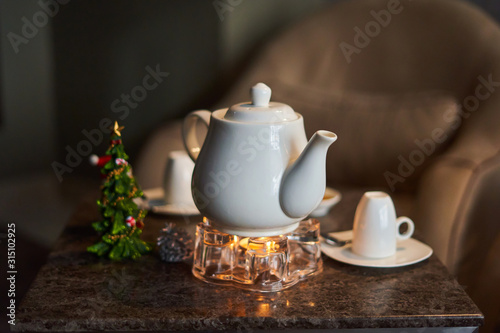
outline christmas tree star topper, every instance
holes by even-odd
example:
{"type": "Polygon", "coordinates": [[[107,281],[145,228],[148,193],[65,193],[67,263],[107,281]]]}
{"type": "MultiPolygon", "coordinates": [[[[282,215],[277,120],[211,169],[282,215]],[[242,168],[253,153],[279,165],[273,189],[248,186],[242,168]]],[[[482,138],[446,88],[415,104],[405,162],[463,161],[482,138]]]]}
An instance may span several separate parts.
{"type": "Polygon", "coordinates": [[[119,126],[117,121],[115,121],[114,126],[110,128],[113,132],[116,135],[121,137],[121,133],[120,131],[124,129],[124,126],[119,126]]]}

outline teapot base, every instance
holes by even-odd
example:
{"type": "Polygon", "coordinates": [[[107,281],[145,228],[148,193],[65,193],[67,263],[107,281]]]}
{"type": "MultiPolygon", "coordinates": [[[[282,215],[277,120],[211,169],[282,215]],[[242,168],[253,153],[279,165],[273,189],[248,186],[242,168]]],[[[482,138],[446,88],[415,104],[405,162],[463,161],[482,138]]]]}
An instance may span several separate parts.
{"type": "Polygon", "coordinates": [[[216,224],[209,220],[209,223],[215,227],[220,231],[224,233],[234,235],[246,237],[269,237],[282,235],[287,234],[292,232],[299,227],[300,221],[293,224],[282,227],[277,228],[261,229],[242,229],[231,227],[227,227],[216,224]]]}
{"type": "Polygon", "coordinates": [[[253,237],[244,237],[221,232],[206,222],[199,223],[197,227],[192,272],[195,277],[207,283],[232,286],[250,291],[267,292],[275,292],[286,289],[306,278],[320,273],[323,269],[319,238],[320,230],[319,222],[313,218],[299,222],[299,227],[289,233],[277,236],[253,237]]]}

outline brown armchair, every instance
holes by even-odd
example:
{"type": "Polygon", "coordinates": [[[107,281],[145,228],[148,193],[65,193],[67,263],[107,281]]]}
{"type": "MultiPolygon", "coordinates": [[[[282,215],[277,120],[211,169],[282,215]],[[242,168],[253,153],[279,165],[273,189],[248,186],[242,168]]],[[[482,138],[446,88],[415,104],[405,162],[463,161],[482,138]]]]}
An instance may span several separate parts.
{"type": "MultiPolygon", "coordinates": [[[[398,214],[413,217],[418,232],[461,283],[485,313],[487,326],[493,325],[492,318],[500,315],[498,303],[500,272],[500,90],[500,39],[500,29],[494,21],[476,8],[462,1],[448,0],[355,0],[333,5],[297,24],[269,43],[247,72],[219,105],[227,106],[248,99],[248,88],[259,81],[268,83],[273,89],[273,99],[287,103],[304,115],[308,132],[323,128],[339,133],[338,148],[342,154],[335,153],[337,143],[332,146],[333,159],[328,161],[328,179],[331,185],[348,192],[352,188],[386,188],[394,198],[398,214]],[[425,149],[415,144],[396,145],[406,140],[411,142],[433,139],[437,148],[425,157],[425,163],[414,165],[415,171],[401,181],[389,181],[384,171],[391,171],[395,176],[401,154],[408,162],[408,153],[425,149]],[[358,112],[350,121],[341,117],[352,110],[358,112]],[[369,156],[372,147],[378,155],[362,160],[359,155],[369,156]],[[388,109],[402,109],[396,118],[388,109]],[[364,113],[371,117],[367,124],[363,123],[364,113]],[[357,141],[355,149],[348,147],[352,141],[357,141]],[[439,135],[435,130],[445,128],[439,135]],[[439,136],[448,138],[440,142],[439,136]],[[342,147],[343,134],[346,139],[342,147]]],[[[163,163],[169,150],[182,148],[179,123],[167,125],[155,133],[144,149],[136,171],[144,188],[161,184],[163,163]]]]}

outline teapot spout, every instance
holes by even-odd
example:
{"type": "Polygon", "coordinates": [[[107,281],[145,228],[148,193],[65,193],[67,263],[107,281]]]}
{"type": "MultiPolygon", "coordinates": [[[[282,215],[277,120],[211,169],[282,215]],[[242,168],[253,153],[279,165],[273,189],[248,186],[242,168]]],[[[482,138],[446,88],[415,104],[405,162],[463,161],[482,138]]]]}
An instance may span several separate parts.
{"type": "Polygon", "coordinates": [[[327,151],[330,145],[337,140],[337,135],[332,132],[321,130],[314,134],[298,158],[286,169],[282,179],[280,190],[280,204],[283,211],[286,215],[292,218],[301,218],[306,216],[315,209],[322,199],[324,195],[326,184],[326,159],[327,151]]]}

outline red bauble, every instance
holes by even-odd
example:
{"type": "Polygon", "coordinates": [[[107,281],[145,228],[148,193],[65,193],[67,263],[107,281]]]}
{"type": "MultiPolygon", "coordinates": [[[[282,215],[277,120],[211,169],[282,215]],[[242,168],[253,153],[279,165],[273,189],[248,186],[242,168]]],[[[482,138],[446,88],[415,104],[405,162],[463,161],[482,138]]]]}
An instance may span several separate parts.
{"type": "Polygon", "coordinates": [[[128,216],[126,219],[126,223],[128,227],[132,227],[136,226],[136,221],[132,216],[128,216]]]}

